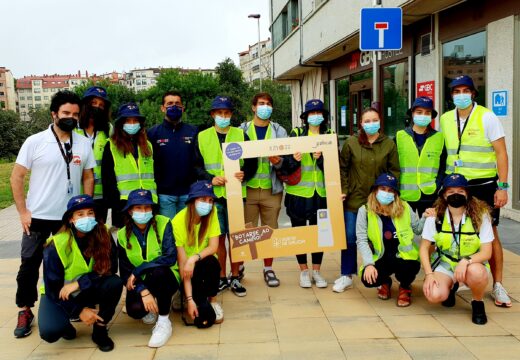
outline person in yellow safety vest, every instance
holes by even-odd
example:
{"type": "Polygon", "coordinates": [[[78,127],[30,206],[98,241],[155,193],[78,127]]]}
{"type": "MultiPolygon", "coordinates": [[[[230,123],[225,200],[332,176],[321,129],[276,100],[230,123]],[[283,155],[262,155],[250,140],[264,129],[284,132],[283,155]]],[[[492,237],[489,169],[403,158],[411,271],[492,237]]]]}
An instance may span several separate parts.
{"type": "Polygon", "coordinates": [[[455,305],[455,294],[460,284],[464,284],[469,287],[472,293],[472,320],[474,324],[484,325],[487,321],[483,299],[488,282],[489,271],[486,263],[491,257],[494,234],[492,228],[491,219],[488,206],[482,201],[471,195],[466,178],[460,174],[450,174],[444,180],[443,186],[439,194],[439,198],[435,204],[436,216],[427,218],[424,226],[420,248],[420,256],[425,275],[423,289],[426,299],[432,303],[441,303],[449,308],[455,305]],[[432,244],[436,245],[437,251],[430,260],[429,250],[432,244]]]}
{"type": "MultiPolygon", "coordinates": [[[[221,268],[219,286],[219,292],[229,287],[234,294],[240,297],[246,296],[246,288],[242,285],[239,270],[242,262],[231,262],[231,273],[228,280],[226,276],[226,264],[227,260],[226,239],[229,233],[227,202],[225,183],[228,181],[224,173],[222,143],[249,141],[249,138],[242,129],[230,126],[234,108],[232,100],[225,96],[216,96],[212,102],[210,113],[215,125],[199,133],[195,142],[195,169],[198,179],[211,181],[216,197],[214,204],[216,208],[221,232],[219,239],[218,258],[221,268]]],[[[255,175],[258,164],[256,157],[243,160],[240,160],[241,170],[234,175],[242,184],[242,195],[245,199],[246,192],[245,183],[255,175]]],[[[231,261],[231,247],[229,247],[229,256],[231,261]]]]}
{"type": "MultiPolygon", "coordinates": [[[[301,178],[298,184],[292,185],[286,184],[285,208],[290,219],[292,227],[311,225],[317,225],[317,209],[326,209],[327,205],[324,178],[323,157],[320,151],[313,153],[299,153],[284,156],[284,167],[282,171],[291,174],[297,171],[301,171],[301,178]]],[[[328,125],[329,113],[320,99],[311,99],[305,103],[305,110],[300,116],[304,125],[300,128],[294,128],[290,133],[290,137],[307,136],[313,136],[333,133],[328,125]]],[[[328,284],[320,272],[324,252],[316,252],[311,254],[312,260],[312,273],[308,273],[307,254],[300,254],[296,256],[300,271],[299,283],[302,288],[311,288],[313,281],[318,288],[326,288],[328,284]]]]}
{"type": "Polygon", "coordinates": [[[149,190],[138,189],[131,192],[125,209],[125,226],[118,231],[119,255],[119,262],[121,278],[126,287],[127,292],[125,304],[128,315],[135,319],[141,319],[146,324],[155,324],[148,346],[153,348],[157,348],[165,345],[172,335],[172,325],[169,318],[169,313],[173,295],[178,290],[180,278],[177,263],[177,251],[173,237],[172,225],[168,217],[157,214],[158,208],[149,190]]]}
{"type": "Polygon", "coordinates": [[[112,130],[110,122],[110,109],[111,103],[108,97],[106,89],[100,86],[93,86],[86,89],[82,98],[82,104],[78,126],[76,132],[86,137],[91,143],[96,164],[94,171],[94,193],[93,197],[97,205],[98,212],[98,216],[106,221],[108,210],[103,202],[103,195],[101,177],[101,163],[104,149],[112,130]]]}
{"type": "Polygon", "coordinates": [[[414,241],[414,233],[420,235],[426,219],[417,216],[408,203],[400,198],[397,178],[389,173],[382,173],[376,180],[368,197],[367,204],[359,209],[356,224],[357,246],[363,260],[363,265],[359,270],[359,275],[364,285],[369,288],[378,287],[377,296],[384,301],[391,297],[391,288],[392,280],[389,275],[395,274],[395,279],[400,282],[397,300],[397,307],[408,307],[411,303],[411,285],[420,269],[418,246],[414,241]]]}
{"type": "Polygon", "coordinates": [[[42,339],[52,344],[62,338],[69,340],[76,338],[76,330],[70,319],[78,318],[85,324],[89,326],[93,325],[92,340],[104,352],[111,351],[114,347],[114,343],[108,335],[107,325],[112,318],[121,296],[123,284],[117,273],[118,268],[117,247],[113,242],[107,228],[97,213],[97,205],[89,195],[79,195],[71,198],[62,219],[63,225],[59,232],[49,238],[44,249],[43,272],[44,282],[41,288],[41,296],[38,314],[39,333],[42,339]],[[98,310],[92,307],[99,304],[98,310]]]}
{"type": "Polygon", "coordinates": [[[437,112],[433,107],[433,101],[427,97],[418,97],[407,112],[412,121],[411,126],[403,130],[398,131],[395,138],[400,162],[400,197],[410,205],[413,211],[417,211],[421,217],[425,210],[432,207],[434,202],[437,198],[437,192],[441,185],[445,174],[446,152],[444,146],[444,139],[442,133],[438,132],[431,127],[431,120],[437,117],[437,112]]]}
{"type": "MultiPolygon", "coordinates": [[[[251,223],[256,227],[260,218],[262,225],[266,225],[274,229],[278,228],[278,219],[281,208],[281,203],[283,195],[283,185],[276,175],[276,170],[283,166],[283,158],[279,156],[274,156],[270,157],[262,157],[258,159],[258,167],[256,172],[252,179],[247,182],[246,187],[247,192],[244,213],[246,223],[251,223]]],[[[252,102],[252,109],[254,116],[252,121],[244,122],[240,126],[251,140],[258,140],[284,138],[287,137],[287,132],[282,126],[275,122],[271,121],[271,117],[273,110],[273,98],[269,93],[261,92],[254,96],[252,102]]],[[[272,266],[273,262],[273,258],[265,258],[263,273],[265,283],[270,287],[276,287],[280,285],[280,281],[277,277],[272,266]]]]}
{"type": "Polygon", "coordinates": [[[502,284],[503,276],[503,252],[497,228],[500,216],[500,208],[506,205],[508,198],[508,157],[505,140],[505,133],[501,122],[493,112],[475,102],[478,92],[470,76],[465,75],[455,78],[449,85],[452,97],[456,108],[443,114],[440,121],[441,129],[444,135],[447,153],[446,174],[456,173],[464,175],[468,181],[471,195],[485,201],[492,210],[491,214],[494,236],[492,257],[490,261],[490,265],[494,283],[492,294],[496,306],[507,307],[512,307],[511,300],[502,284]]]}
{"type": "Polygon", "coordinates": [[[140,114],[138,106],[134,103],[127,103],[120,106],[114,128],[114,132],[107,143],[104,150],[101,170],[102,174],[103,198],[107,206],[112,209],[112,225],[120,229],[123,225],[123,209],[126,205],[128,197],[131,191],[138,189],[150,190],[154,201],[157,202],[157,189],[154,177],[154,166],[152,145],[148,142],[145,127],[145,117],[140,114]]]}

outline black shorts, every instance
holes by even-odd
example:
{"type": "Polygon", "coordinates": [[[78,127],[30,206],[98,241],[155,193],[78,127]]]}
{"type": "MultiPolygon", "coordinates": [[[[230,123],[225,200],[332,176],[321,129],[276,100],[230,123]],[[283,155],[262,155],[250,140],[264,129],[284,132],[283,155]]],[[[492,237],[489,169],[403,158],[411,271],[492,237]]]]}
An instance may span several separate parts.
{"type": "Polygon", "coordinates": [[[487,203],[490,208],[493,226],[498,226],[499,222],[500,214],[500,208],[495,208],[494,203],[494,196],[496,191],[498,187],[497,183],[495,179],[487,179],[486,183],[482,183],[484,179],[478,179],[480,183],[472,184],[472,182],[477,180],[469,181],[469,191],[471,195],[487,203]]]}

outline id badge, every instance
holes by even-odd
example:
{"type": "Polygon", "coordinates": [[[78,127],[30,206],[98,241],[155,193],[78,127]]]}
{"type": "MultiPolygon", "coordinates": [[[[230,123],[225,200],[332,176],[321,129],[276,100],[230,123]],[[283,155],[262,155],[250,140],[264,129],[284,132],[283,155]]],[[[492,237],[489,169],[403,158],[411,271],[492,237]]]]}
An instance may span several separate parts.
{"type": "Polygon", "coordinates": [[[67,187],[67,194],[69,195],[73,194],[73,185],[71,181],[69,179],[67,187]]]}
{"type": "Polygon", "coordinates": [[[463,165],[463,161],[460,159],[454,161],[454,166],[457,167],[462,167],[463,165]]]}

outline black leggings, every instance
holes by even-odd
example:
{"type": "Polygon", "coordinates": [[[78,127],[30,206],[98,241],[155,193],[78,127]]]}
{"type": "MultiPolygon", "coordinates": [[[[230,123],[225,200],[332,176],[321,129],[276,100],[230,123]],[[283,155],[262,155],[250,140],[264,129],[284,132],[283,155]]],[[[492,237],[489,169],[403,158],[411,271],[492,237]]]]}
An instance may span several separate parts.
{"type": "Polygon", "coordinates": [[[219,286],[220,276],[220,265],[217,259],[213,256],[209,256],[197,262],[196,263],[191,281],[192,287],[192,296],[196,304],[200,304],[209,297],[213,297],[217,295],[219,286]]]}
{"type": "MultiPolygon", "coordinates": [[[[116,275],[110,275],[102,278],[92,287],[79,293],[74,300],[78,304],[83,307],[91,306],[94,304],[99,304],[99,311],[98,315],[104,320],[103,324],[107,324],[112,318],[115,312],[115,309],[120,299],[123,286],[121,279],[116,275]]],[[[70,319],[71,314],[67,313],[61,305],[46,295],[42,295],[40,301],[38,316],[38,322],[40,337],[44,340],[50,343],[55,342],[70,331],[71,326],[70,319]]]]}
{"type": "Polygon", "coordinates": [[[375,283],[369,284],[364,278],[365,268],[361,277],[362,282],[365,286],[370,288],[379,286],[383,284],[391,284],[392,282],[390,275],[394,274],[401,287],[409,289],[416,276],[420,269],[420,262],[415,260],[405,260],[393,257],[384,257],[375,262],[375,265],[378,275],[375,283]]]}
{"type": "MultiPolygon", "coordinates": [[[[165,266],[160,266],[152,269],[146,273],[146,277],[142,281],[151,294],[156,298],[159,311],[159,315],[168,315],[169,313],[173,294],[178,290],[179,286],[178,282],[176,278],[169,267],[165,266]]],[[[127,314],[134,319],[141,319],[149,312],[145,310],[141,294],[134,290],[127,292],[126,303],[127,314]]]]}
{"type": "MultiPolygon", "coordinates": [[[[321,265],[323,257],[323,252],[315,252],[311,254],[312,260],[312,264],[315,265],[321,265]]],[[[292,227],[305,226],[307,226],[307,221],[305,220],[299,220],[294,218],[290,218],[292,227]]],[[[298,264],[302,265],[307,264],[307,254],[298,254],[296,256],[298,264]]],[[[316,225],[317,223],[317,218],[313,218],[308,221],[310,226],[311,225],[316,225]]]]}

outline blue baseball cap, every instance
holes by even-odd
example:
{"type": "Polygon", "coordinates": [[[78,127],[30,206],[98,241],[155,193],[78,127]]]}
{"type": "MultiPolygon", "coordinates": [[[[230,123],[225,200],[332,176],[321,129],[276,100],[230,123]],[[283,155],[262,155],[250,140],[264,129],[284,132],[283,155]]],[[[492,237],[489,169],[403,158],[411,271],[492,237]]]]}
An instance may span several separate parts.
{"type": "Polygon", "coordinates": [[[300,116],[301,119],[306,119],[309,113],[314,111],[318,111],[323,112],[324,116],[328,116],[329,115],[329,111],[325,108],[323,101],[319,99],[311,99],[306,102],[305,106],[305,110],[300,116]]]}
{"type": "Polygon", "coordinates": [[[233,111],[234,111],[234,106],[230,98],[225,96],[216,96],[213,100],[211,106],[211,107],[209,112],[211,113],[211,111],[221,109],[227,109],[233,111]]]}
{"type": "Polygon", "coordinates": [[[124,207],[122,211],[126,211],[130,208],[135,205],[150,205],[154,206],[158,205],[153,201],[153,199],[151,191],[143,189],[137,189],[132,191],[131,191],[128,197],[127,203],[125,207],[124,207]]]}
{"type": "Polygon", "coordinates": [[[466,178],[463,175],[459,174],[451,174],[444,178],[442,188],[440,189],[440,193],[443,193],[446,188],[451,187],[458,187],[467,188],[468,186],[468,182],[466,178]]]}
{"type": "Polygon", "coordinates": [[[105,88],[98,86],[92,86],[85,90],[84,95],[83,93],[82,101],[85,102],[91,98],[93,97],[97,97],[102,99],[106,102],[108,107],[110,107],[111,103],[111,102],[108,98],[107,92],[105,88]]]}
{"type": "Polygon", "coordinates": [[[214,199],[217,197],[214,193],[213,186],[210,182],[206,180],[201,180],[203,181],[198,181],[194,183],[190,186],[188,197],[186,201],[186,203],[188,203],[199,197],[204,197],[208,196],[213,198],[214,199]]]}
{"type": "Polygon", "coordinates": [[[390,173],[384,173],[380,175],[379,175],[376,180],[374,184],[371,188],[371,190],[379,186],[387,186],[391,188],[398,194],[400,194],[398,183],[398,181],[396,177],[390,173]]]}
{"type": "Polygon", "coordinates": [[[424,108],[432,111],[432,118],[436,118],[438,114],[436,110],[434,109],[433,105],[433,101],[431,98],[427,97],[420,97],[416,98],[411,107],[407,112],[407,113],[410,117],[412,116],[412,112],[418,107],[424,108]]]}
{"type": "Polygon", "coordinates": [[[458,86],[467,86],[473,90],[474,92],[475,90],[475,96],[478,96],[478,91],[475,87],[473,81],[471,77],[467,75],[461,75],[452,80],[450,84],[449,85],[450,90],[458,86]]]}
{"type": "Polygon", "coordinates": [[[122,104],[119,108],[116,121],[130,117],[135,117],[144,120],[145,118],[140,112],[137,104],[132,102],[122,104]]]}
{"type": "Polygon", "coordinates": [[[62,218],[63,223],[67,223],[71,216],[73,212],[79,210],[87,208],[93,208],[96,212],[97,206],[92,197],[83,193],[82,195],[78,195],[73,197],[68,201],[67,205],[67,209],[62,218]]]}

